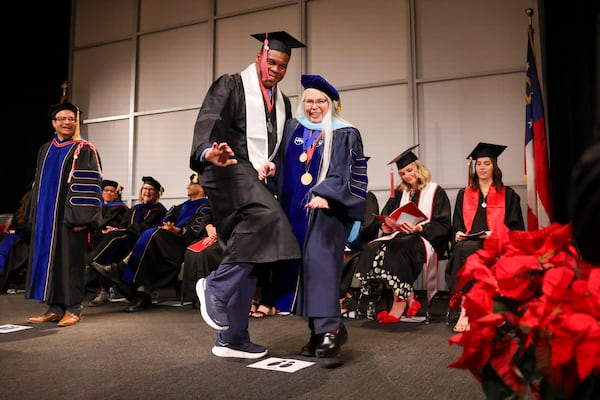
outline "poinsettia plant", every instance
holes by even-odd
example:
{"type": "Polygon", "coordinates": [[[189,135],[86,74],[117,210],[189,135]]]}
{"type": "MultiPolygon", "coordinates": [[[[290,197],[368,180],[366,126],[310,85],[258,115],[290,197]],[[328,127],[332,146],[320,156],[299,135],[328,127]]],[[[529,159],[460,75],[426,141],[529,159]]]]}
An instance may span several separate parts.
{"type": "Polygon", "coordinates": [[[472,283],[471,288],[465,292],[464,306],[469,319],[470,329],[451,338],[448,343],[463,346],[462,356],[448,367],[470,370],[481,384],[487,399],[523,398],[529,390],[538,399],[595,399],[600,389],[600,288],[600,266],[590,264],[581,259],[573,242],[570,225],[553,224],[538,231],[511,231],[504,229],[496,231],[485,242],[483,248],[469,257],[461,270],[457,287],[472,283]]]}

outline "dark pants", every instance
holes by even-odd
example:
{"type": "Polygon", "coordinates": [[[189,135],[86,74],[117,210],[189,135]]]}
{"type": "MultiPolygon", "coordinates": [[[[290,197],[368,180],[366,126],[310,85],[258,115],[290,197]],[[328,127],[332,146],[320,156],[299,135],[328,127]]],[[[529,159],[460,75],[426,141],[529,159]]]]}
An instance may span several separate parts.
{"type": "Polygon", "coordinates": [[[248,329],[249,318],[248,314],[252,303],[252,299],[256,288],[257,277],[253,274],[254,269],[254,265],[247,263],[240,263],[238,264],[222,264],[206,278],[207,288],[220,300],[227,304],[227,313],[229,324],[229,329],[220,332],[220,338],[228,343],[241,344],[249,340],[248,329]]]}

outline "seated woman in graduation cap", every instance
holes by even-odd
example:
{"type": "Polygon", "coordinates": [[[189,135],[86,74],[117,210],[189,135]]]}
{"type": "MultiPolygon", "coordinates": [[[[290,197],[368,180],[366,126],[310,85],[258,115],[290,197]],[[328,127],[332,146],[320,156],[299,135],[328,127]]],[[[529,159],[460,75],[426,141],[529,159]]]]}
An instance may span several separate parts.
{"type": "Polygon", "coordinates": [[[130,252],[139,236],[147,229],[160,225],[163,218],[166,214],[167,210],[161,202],[159,201],[164,189],[157,180],[149,176],[145,176],[141,179],[143,183],[140,189],[139,196],[139,202],[129,209],[122,219],[118,226],[106,226],[106,233],[100,243],[92,249],[89,258],[89,265],[95,269],[102,275],[106,275],[106,272],[111,269],[111,263],[117,263],[125,258],[130,252]]]}
{"type": "Polygon", "coordinates": [[[424,220],[416,223],[405,221],[390,227],[391,221],[380,222],[383,236],[369,243],[362,251],[358,263],[356,275],[361,282],[363,294],[368,295],[382,285],[392,290],[394,299],[390,310],[382,310],[376,315],[379,323],[399,323],[402,316],[413,317],[420,311],[421,304],[415,297],[413,285],[426,263],[430,271],[437,271],[437,257],[443,255],[447,250],[451,227],[451,205],[445,190],[436,183],[431,181],[431,173],[412,151],[419,145],[415,145],[402,153],[388,164],[395,163],[401,180],[382,209],[382,215],[389,216],[399,207],[412,203],[422,212],[424,220]]]}
{"type": "MultiPolygon", "coordinates": [[[[466,291],[469,287],[457,288],[457,274],[464,264],[468,256],[483,248],[484,242],[500,225],[504,225],[511,230],[524,230],[524,224],[519,195],[511,188],[503,184],[501,171],[498,165],[498,157],[508,146],[485,143],[480,142],[466,158],[470,160],[469,167],[469,185],[458,192],[454,209],[452,231],[452,251],[445,274],[448,288],[456,296],[450,301],[455,303],[457,295],[463,300],[462,292],[466,291]]],[[[461,304],[461,313],[453,331],[462,332],[468,329],[468,319],[461,304]]]]}

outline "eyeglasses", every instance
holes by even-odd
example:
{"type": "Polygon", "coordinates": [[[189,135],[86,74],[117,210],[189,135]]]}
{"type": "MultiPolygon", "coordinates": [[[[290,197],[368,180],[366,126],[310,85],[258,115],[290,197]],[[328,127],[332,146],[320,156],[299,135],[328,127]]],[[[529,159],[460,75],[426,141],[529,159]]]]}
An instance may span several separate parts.
{"type": "Polygon", "coordinates": [[[103,191],[107,192],[116,193],[116,190],[112,189],[104,188],[103,191]]]}
{"type": "Polygon", "coordinates": [[[311,107],[316,104],[316,105],[320,106],[325,104],[327,103],[327,99],[321,98],[322,99],[312,100],[313,99],[308,100],[304,100],[304,102],[305,104],[310,106],[311,107]]]}
{"type": "Polygon", "coordinates": [[[60,122],[64,122],[66,121],[72,123],[76,121],[77,120],[73,117],[58,116],[60,117],[56,117],[53,119],[60,122]]]}

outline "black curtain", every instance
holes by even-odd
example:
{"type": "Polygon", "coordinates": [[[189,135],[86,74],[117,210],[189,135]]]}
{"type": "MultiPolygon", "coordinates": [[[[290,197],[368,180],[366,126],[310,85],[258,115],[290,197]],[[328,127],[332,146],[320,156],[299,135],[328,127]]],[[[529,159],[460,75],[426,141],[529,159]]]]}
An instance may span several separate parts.
{"type": "Polygon", "coordinates": [[[600,1],[577,0],[572,2],[540,1],[540,29],[544,85],[546,89],[546,124],[554,199],[555,220],[563,224],[570,221],[569,202],[569,187],[572,171],[582,152],[594,141],[600,139],[600,115],[599,74],[600,1]]]}

